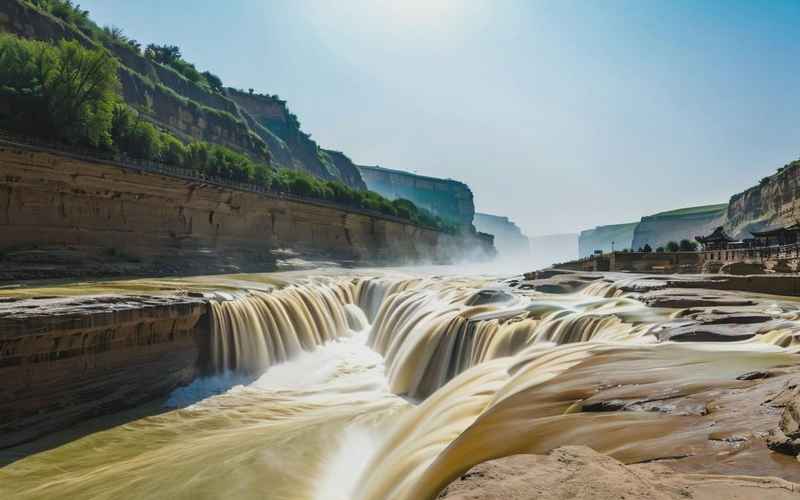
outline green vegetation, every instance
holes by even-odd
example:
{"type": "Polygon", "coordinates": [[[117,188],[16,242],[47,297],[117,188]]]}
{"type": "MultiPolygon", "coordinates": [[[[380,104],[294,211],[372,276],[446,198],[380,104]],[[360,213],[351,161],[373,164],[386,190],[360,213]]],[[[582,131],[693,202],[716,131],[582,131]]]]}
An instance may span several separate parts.
{"type": "MultiPolygon", "coordinates": [[[[57,45],[23,39],[10,35],[0,35],[0,110],[0,127],[48,139],[97,148],[99,152],[112,152],[143,160],[160,162],[192,170],[208,176],[257,185],[275,192],[328,201],[356,208],[368,209],[453,233],[459,229],[404,199],[391,201],[374,192],[353,189],[340,182],[321,180],[301,171],[274,168],[224,146],[198,141],[185,144],[170,132],[158,129],[139,112],[123,102],[120,96],[117,75],[118,63],[105,48],[88,49],[73,41],[61,41],[57,45]]],[[[156,57],[176,57],[179,51],[168,48],[156,57]]],[[[53,0],[47,4],[66,4],[53,0]]]]}
{"type": "Polygon", "coordinates": [[[114,105],[118,100],[117,61],[103,49],[91,50],[83,48],[77,41],[62,41],[55,45],[42,42],[21,39],[11,35],[0,35],[0,66],[3,70],[0,74],[0,98],[7,103],[8,113],[0,118],[0,126],[22,132],[94,147],[111,147],[110,131],[114,105]]]}
{"type": "Polygon", "coordinates": [[[680,251],[685,251],[687,252],[692,251],[696,251],[698,247],[698,243],[691,241],[687,239],[682,239],[679,243],[679,247],[680,251]]]}
{"type": "Polygon", "coordinates": [[[684,239],[679,242],[671,241],[667,243],[665,247],[659,247],[656,251],[676,252],[680,251],[684,252],[688,252],[697,251],[698,247],[698,243],[686,239],[684,239]]]}

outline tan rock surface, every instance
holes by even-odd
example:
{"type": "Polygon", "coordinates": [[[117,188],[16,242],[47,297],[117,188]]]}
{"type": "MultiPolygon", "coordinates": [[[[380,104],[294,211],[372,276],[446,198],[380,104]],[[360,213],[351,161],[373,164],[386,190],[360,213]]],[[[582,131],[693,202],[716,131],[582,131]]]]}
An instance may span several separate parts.
{"type": "Polygon", "coordinates": [[[705,500],[785,500],[800,498],[800,485],[776,478],[766,477],[713,475],[676,473],[664,466],[653,464],[625,465],[612,458],[582,446],[565,446],[554,450],[547,455],[516,455],[479,464],[451,484],[439,495],[439,499],[454,500],[603,500],[637,499],[660,500],[686,499],[705,500]]]}

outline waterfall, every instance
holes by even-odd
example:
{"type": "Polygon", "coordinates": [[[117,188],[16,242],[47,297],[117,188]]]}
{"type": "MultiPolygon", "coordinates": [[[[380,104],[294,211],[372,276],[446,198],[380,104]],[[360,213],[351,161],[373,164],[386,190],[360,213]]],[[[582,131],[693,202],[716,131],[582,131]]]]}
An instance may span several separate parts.
{"type": "Polygon", "coordinates": [[[635,400],[671,387],[683,396],[731,386],[741,373],[791,364],[799,348],[796,318],[787,316],[783,326],[752,339],[732,344],[657,343],[653,331],[674,319],[673,311],[647,308],[638,301],[622,296],[618,283],[599,283],[584,292],[545,299],[540,295],[511,294],[485,288],[487,280],[372,278],[341,280],[321,278],[299,282],[273,292],[253,291],[237,298],[213,303],[212,361],[217,371],[256,373],[356,331],[368,331],[367,345],[383,356],[389,391],[421,401],[404,414],[361,473],[352,496],[366,500],[433,498],[450,481],[479,462],[516,453],[544,453],[557,444],[583,443],[621,458],[648,460],[664,438],[664,428],[688,435],[699,432],[678,419],[649,412],[586,412],[581,409],[601,392],[610,390],[624,400],[635,400]]]}
{"type": "Polygon", "coordinates": [[[348,334],[350,327],[364,322],[348,307],[353,301],[353,289],[348,283],[317,282],[293,285],[271,292],[253,291],[232,300],[212,302],[211,363],[213,370],[220,373],[231,371],[255,375],[278,363],[284,362],[304,351],[310,351],[327,342],[348,334]]]}
{"type": "Polygon", "coordinates": [[[561,344],[594,340],[628,340],[640,342],[654,342],[655,338],[650,335],[655,325],[644,321],[651,315],[640,317],[645,309],[641,303],[620,297],[610,299],[596,298],[577,301],[573,304],[538,302],[516,295],[508,295],[506,299],[484,304],[474,300],[480,289],[459,284],[426,283],[425,285],[388,295],[375,317],[368,344],[385,357],[390,387],[393,392],[419,399],[427,397],[461,372],[486,361],[512,355],[537,342],[561,344]]]}
{"type": "Polygon", "coordinates": [[[432,500],[447,484],[480,462],[519,453],[542,454],[562,445],[584,444],[629,464],[690,452],[692,464],[758,459],[756,467],[772,466],[757,436],[774,424],[776,408],[765,404],[784,368],[796,364],[800,345],[800,307],[786,300],[744,310],[772,316],[754,338],[731,342],[659,342],[654,334],[663,327],[686,324],[689,320],[673,308],[650,308],[624,294],[626,282],[604,283],[578,293],[557,295],[525,290],[508,290],[489,277],[368,275],[366,270],[357,276],[230,278],[210,306],[209,364],[215,373],[173,393],[174,411],[162,412],[46,450],[4,467],[0,497],[107,497],[246,496],[298,500],[432,500]]]}
{"type": "Polygon", "coordinates": [[[419,280],[371,278],[353,280],[316,278],[304,280],[270,292],[255,290],[241,293],[227,300],[211,301],[211,331],[210,362],[212,371],[218,373],[233,372],[254,375],[260,374],[270,366],[290,360],[305,351],[311,351],[326,343],[366,328],[387,296],[413,287],[419,280]]]}

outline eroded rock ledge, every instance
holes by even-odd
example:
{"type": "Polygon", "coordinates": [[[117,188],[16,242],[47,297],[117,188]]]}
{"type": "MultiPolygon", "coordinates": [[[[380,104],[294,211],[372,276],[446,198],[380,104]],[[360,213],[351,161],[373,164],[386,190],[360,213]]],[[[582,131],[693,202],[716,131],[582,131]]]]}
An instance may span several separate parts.
{"type": "Polygon", "coordinates": [[[516,455],[479,464],[452,483],[439,495],[439,499],[454,500],[617,500],[621,499],[682,500],[688,499],[703,500],[733,499],[742,500],[782,500],[796,499],[800,493],[800,485],[773,477],[734,476],[676,473],[661,464],[625,465],[612,458],[582,446],[565,446],[554,450],[547,455],[516,455]]]}
{"type": "Polygon", "coordinates": [[[0,448],[23,442],[93,416],[115,412],[167,394],[176,387],[192,381],[202,363],[202,346],[208,331],[206,322],[207,304],[203,298],[183,295],[101,295],[67,298],[4,299],[0,306],[0,397],[0,448]]]}

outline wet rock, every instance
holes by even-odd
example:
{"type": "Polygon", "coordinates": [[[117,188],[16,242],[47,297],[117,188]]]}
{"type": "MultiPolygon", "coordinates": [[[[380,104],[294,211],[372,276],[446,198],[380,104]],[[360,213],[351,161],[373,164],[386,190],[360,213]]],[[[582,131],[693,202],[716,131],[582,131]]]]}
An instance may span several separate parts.
{"type": "Polygon", "coordinates": [[[513,295],[505,291],[497,289],[485,289],[477,292],[467,299],[466,304],[472,306],[506,302],[513,299],[513,295]]]}
{"type": "Polygon", "coordinates": [[[585,412],[595,412],[618,411],[623,410],[626,406],[628,402],[621,400],[610,400],[608,401],[601,401],[583,404],[581,408],[585,412]]]}
{"type": "Polygon", "coordinates": [[[744,298],[733,293],[721,291],[682,289],[666,288],[649,292],[636,297],[641,301],[651,307],[682,308],[715,307],[738,307],[751,306],[757,303],[750,299],[744,298]]]}

